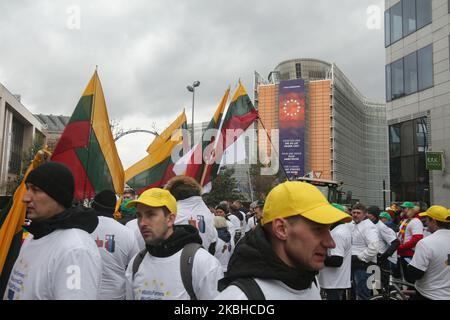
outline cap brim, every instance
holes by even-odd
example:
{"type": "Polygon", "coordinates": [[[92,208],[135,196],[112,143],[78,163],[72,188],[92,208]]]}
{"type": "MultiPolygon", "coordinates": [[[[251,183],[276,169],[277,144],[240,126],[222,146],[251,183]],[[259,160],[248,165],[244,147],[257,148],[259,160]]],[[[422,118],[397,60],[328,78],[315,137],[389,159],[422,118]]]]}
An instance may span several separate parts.
{"type": "Polygon", "coordinates": [[[161,207],[166,206],[166,204],[162,202],[152,198],[153,199],[145,199],[141,200],[139,199],[133,200],[127,203],[126,208],[135,207],[136,207],[137,204],[140,204],[145,205],[151,207],[161,207]]]}
{"type": "Polygon", "coordinates": [[[348,214],[336,208],[331,205],[323,205],[300,215],[312,221],[321,224],[328,224],[326,225],[333,224],[339,222],[352,222],[352,217],[348,214]]]}
{"type": "Polygon", "coordinates": [[[425,212],[423,212],[418,215],[421,217],[430,216],[425,212]]]}

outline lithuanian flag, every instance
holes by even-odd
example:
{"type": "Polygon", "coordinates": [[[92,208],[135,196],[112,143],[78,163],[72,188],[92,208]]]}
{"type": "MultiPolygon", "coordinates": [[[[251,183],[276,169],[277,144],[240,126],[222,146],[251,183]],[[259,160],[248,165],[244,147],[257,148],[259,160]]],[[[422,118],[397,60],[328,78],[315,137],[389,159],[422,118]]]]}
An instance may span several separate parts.
{"type": "Polygon", "coordinates": [[[182,114],[167,128],[158,136],[154,140],[147,149],[148,155],[125,171],[125,181],[139,194],[148,189],[154,187],[161,187],[171,178],[176,175],[173,171],[172,150],[178,145],[188,140],[182,135],[187,129],[187,121],[184,109],[182,114]]]}
{"type": "Polygon", "coordinates": [[[45,149],[39,151],[35,156],[32,162],[26,171],[21,183],[17,188],[12,199],[10,201],[0,214],[0,297],[3,296],[3,292],[6,287],[9,276],[15,261],[19,253],[22,242],[22,227],[24,223],[26,215],[26,205],[21,201],[26,191],[25,181],[29,173],[35,168],[44,162],[44,160],[49,158],[51,154],[45,149]]]}
{"type": "Polygon", "coordinates": [[[258,119],[258,114],[251,101],[251,100],[242,84],[239,81],[239,85],[231,101],[221,127],[219,140],[214,150],[211,154],[212,161],[205,167],[201,183],[202,186],[208,185],[217,175],[223,154],[256,119],[258,119]]]}
{"type": "Polygon", "coordinates": [[[120,158],[119,158],[111,130],[104,95],[97,71],[95,71],[76,107],[53,153],[51,160],[66,164],[72,172],[75,178],[75,198],[79,200],[93,197],[97,193],[106,189],[112,190],[117,194],[122,194],[124,186],[124,172],[120,158]]]}
{"type": "Polygon", "coordinates": [[[229,95],[230,89],[227,89],[221,101],[207,127],[202,135],[202,141],[195,146],[188,164],[186,168],[185,175],[192,177],[200,183],[204,177],[204,173],[206,173],[205,169],[209,168],[207,162],[213,160],[210,158],[205,161],[204,157],[205,153],[208,156],[211,152],[213,150],[216,138],[215,136],[208,138],[211,134],[211,130],[215,130],[217,132],[219,128],[229,95]]]}

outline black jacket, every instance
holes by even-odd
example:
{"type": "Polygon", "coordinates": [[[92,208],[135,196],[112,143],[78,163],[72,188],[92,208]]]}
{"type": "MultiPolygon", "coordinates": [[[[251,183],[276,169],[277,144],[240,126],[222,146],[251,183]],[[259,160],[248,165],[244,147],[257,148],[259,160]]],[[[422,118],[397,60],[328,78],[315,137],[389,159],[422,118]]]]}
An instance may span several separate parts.
{"type": "Polygon", "coordinates": [[[172,235],[167,239],[157,245],[146,245],[147,250],[152,256],[159,257],[168,257],[174,254],[182,249],[186,244],[193,243],[197,243],[202,244],[202,240],[196,228],[190,225],[178,225],[174,226],[172,235]]]}
{"type": "Polygon", "coordinates": [[[220,287],[224,288],[233,281],[240,278],[248,278],[271,279],[281,281],[292,289],[299,290],[310,288],[315,279],[317,272],[296,269],[285,264],[276,254],[273,250],[269,241],[265,235],[262,227],[259,224],[253,231],[248,233],[245,237],[241,239],[237,245],[228,265],[228,271],[226,277],[220,281],[220,287]]]}
{"type": "Polygon", "coordinates": [[[40,221],[33,221],[28,225],[23,226],[28,232],[32,234],[34,239],[39,239],[59,229],[70,229],[74,228],[83,230],[91,234],[96,228],[98,224],[98,218],[95,210],[85,208],[80,205],[78,206],[74,206],[48,219],[40,221]]]}

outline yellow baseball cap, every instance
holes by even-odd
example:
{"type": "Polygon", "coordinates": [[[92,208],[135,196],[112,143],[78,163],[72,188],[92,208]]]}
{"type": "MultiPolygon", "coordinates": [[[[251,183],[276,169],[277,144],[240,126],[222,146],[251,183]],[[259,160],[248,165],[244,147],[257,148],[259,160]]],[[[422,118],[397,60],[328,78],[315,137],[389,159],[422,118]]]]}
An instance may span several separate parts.
{"type": "Polygon", "coordinates": [[[431,218],[441,222],[450,223],[450,210],[442,206],[436,205],[429,207],[425,212],[420,213],[419,216],[423,217],[427,216],[431,218]]]}
{"type": "Polygon", "coordinates": [[[171,193],[167,190],[159,188],[152,188],[147,190],[140,195],[138,199],[129,202],[126,206],[128,208],[132,206],[136,206],[138,203],[141,204],[152,207],[161,207],[166,206],[170,213],[176,214],[177,210],[176,200],[171,193]]]}
{"type": "Polygon", "coordinates": [[[318,188],[306,182],[294,181],[289,181],[281,184],[272,189],[267,196],[263,211],[262,224],[268,223],[272,221],[276,218],[285,218],[298,215],[320,224],[333,224],[340,221],[349,222],[353,219],[351,216],[332,206],[318,188]]]}

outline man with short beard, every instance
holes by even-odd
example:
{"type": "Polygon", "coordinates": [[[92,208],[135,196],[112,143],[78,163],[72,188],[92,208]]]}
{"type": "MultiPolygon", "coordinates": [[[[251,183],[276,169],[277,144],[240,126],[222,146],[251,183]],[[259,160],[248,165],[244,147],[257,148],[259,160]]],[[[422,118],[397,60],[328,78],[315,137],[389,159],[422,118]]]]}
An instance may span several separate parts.
{"type": "Polygon", "coordinates": [[[127,299],[136,300],[183,300],[196,299],[201,300],[212,299],[218,294],[217,285],[223,274],[220,262],[203,248],[198,248],[188,260],[192,265],[191,281],[192,295],[185,286],[181,273],[181,262],[183,249],[188,245],[203,243],[197,229],[190,225],[175,225],[177,210],[177,201],[168,190],[153,188],[142,193],[138,199],[130,202],[128,206],[136,206],[139,228],[146,244],[146,250],[142,251],[131,260],[126,272],[127,284],[127,299]],[[140,259],[140,263],[136,266],[135,259],[140,259]]]}
{"type": "Polygon", "coordinates": [[[270,191],[265,202],[261,224],[243,238],[236,247],[228,266],[227,276],[220,283],[221,288],[225,288],[216,299],[221,300],[321,300],[316,276],[319,270],[323,268],[327,253],[327,249],[334,248],[335,244],[330,234],[330,225],[342,220],[350,221],[351,217],[332,206],[315,186],[304,182],[289,181],[279,185],[270,191]]]}

